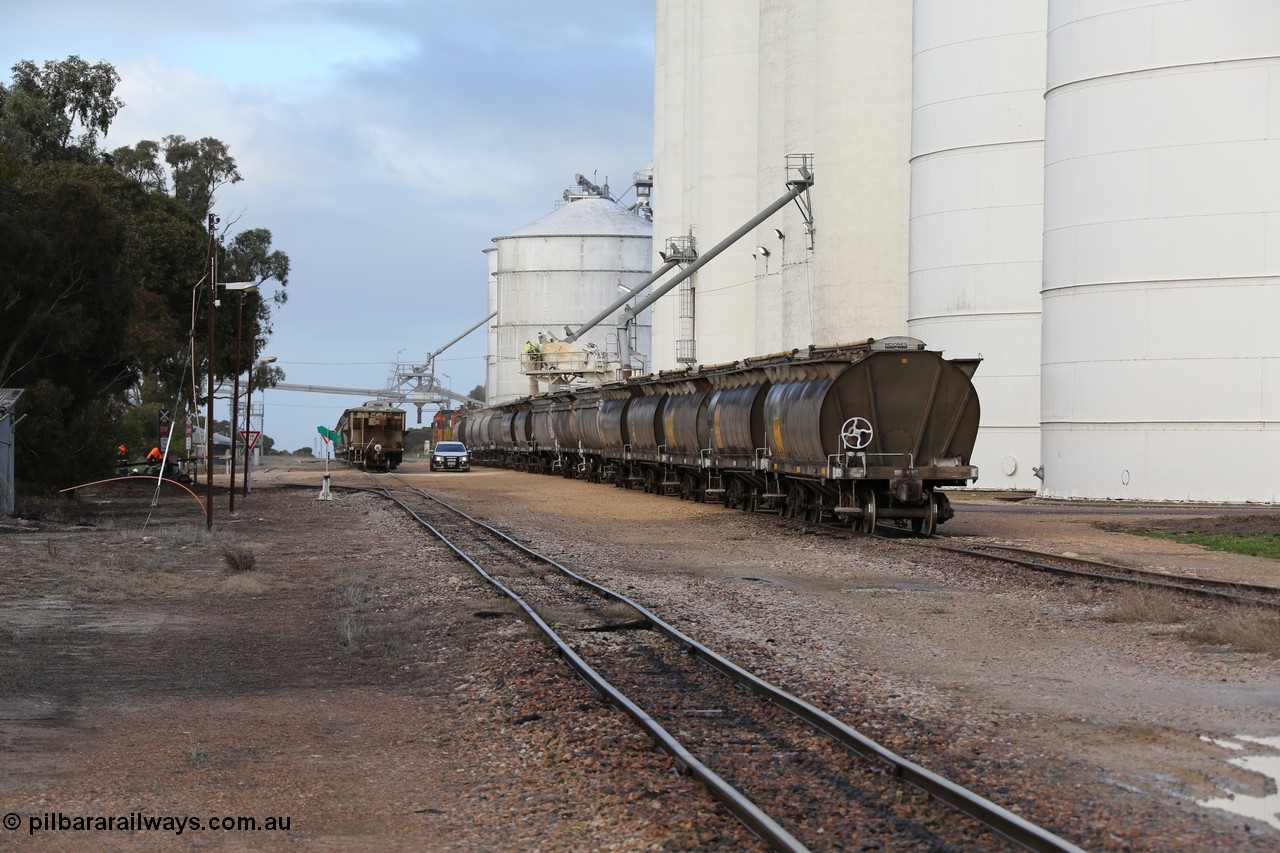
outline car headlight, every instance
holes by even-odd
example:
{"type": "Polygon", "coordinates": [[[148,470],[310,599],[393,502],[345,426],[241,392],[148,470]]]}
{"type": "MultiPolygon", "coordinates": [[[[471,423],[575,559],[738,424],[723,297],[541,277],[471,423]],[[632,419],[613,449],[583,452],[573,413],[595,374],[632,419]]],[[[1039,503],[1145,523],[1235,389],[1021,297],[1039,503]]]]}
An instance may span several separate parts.
{"type": "Polygon", "coordinates": [[[435,458],[434,456],[434,461],[438,463],[442,463],[444,461],[443,457],[437,456],[435,458]]]}
{"type": "Polygon", "coordinates": [[[468,457],[464,455],[459,458],[460,462],[464,463],[468,461],[468,457]]]}

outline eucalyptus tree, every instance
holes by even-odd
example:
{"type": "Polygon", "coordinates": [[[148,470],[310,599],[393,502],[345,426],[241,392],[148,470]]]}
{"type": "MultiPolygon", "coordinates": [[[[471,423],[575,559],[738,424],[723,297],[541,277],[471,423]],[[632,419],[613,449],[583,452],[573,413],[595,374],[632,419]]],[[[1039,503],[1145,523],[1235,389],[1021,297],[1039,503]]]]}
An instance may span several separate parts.
{"type": "Polygon", "coordinates": [[[61,159],[91,159],[96,155],[99,135],[106,135],[112,122],[125,103],[113,93],[120,79],[113,66],[102,61],[91,65],[75,54],[62,61],[51,60],[39,65],[29,60],[20,61],[12,67],[13,79],[9,86],[0,85],[0,141],[23,152],[34,162],[61,159]]]}
{"type": "MultiPolygon", "coordinates": [[[[113,94],[119,77],[108,63],[89,64],[74,56],[63,61],[15,64],[12,83],[0,86],[0,387],[23,387],[24,435],[39,436],[38,442],[22,441],[16,449],[19,476],[29,483],[65,484],[84,471],[106,467],[123,421],[143,422],[141,400],[155,406],[198,391],[185,386],[205,358],[204,336],[197,334],[198,292],[210,242],[204,223],[218,189],[242,179],[225,143],[211,137],[190,141],[178,134],[101,154],[97,146],[124,103],[113,94]]],[[[257,227],[216,241],[221,280],[278,281],[272,303],[283,304],[289,269],[289,256],[271,246],[271,231],[257,227]]],[[[271,304],[252,295],[248,339],[259,348],[270,333],[271,304]]],[[[220,378],[234,370],[233,348],[222,345],[215,369],[220,378]]],[[[235,313],[222,311],[217,319],[220,342],[228,340],[235,313]]],[[[259,386],[277,375],[254,377],[259,386]]]]}

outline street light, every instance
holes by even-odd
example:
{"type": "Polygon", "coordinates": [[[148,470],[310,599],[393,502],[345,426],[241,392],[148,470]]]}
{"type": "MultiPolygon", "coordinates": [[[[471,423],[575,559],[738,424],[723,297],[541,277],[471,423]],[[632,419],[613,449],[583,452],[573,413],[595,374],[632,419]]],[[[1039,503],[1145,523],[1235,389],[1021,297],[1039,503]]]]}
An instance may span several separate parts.
{"type": "MultiPolygon", "coordinates": [[[[235,472],[236,430],[238,418],[239,384],[242,318],[245,292],[258,289],[258,281],[220,283],[220,286],[229,291],[233,290],[239,292],[236,333],[235,368],[234,388],[232,399],[232,410],[230,422],[229,497],[229,512],[234,513],[235,494],[234,477],[235,472]]],[[[246,454],[246,478],[247,474],[247,452],[246,454]]]]}
{"type": "MultiPolygon", "coordinates": [[[[247,435],[251,431],[251,401],[253,372],[260,365],[269,364],[277,361],[276,357],[272,356],[254,360],[247,376],[246,391],[246,442],[247,435]]],[[[249,465],[250,447],[246,444],[243,485],[243,496],[247,497],[250,490],[250,472],[249,465]]]]}

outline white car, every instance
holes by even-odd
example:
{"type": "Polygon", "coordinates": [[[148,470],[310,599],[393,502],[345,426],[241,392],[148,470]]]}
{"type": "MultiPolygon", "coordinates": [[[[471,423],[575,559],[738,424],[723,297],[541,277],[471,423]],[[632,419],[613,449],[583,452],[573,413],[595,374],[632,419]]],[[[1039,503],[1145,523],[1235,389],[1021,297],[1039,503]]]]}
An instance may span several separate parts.
{"type": "Polygon", "coordinates": [[[446,470],[469,471],[469,455],[464,443],[456,441],[439,441],[433,448],[430,455],[430,470],[435,471],[446,470]]]}

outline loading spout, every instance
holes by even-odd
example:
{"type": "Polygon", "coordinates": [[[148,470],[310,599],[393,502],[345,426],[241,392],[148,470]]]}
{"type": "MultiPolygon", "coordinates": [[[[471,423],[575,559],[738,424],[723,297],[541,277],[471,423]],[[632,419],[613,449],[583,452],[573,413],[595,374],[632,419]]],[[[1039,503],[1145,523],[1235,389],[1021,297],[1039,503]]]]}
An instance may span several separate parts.
{"type": "Polygon", "coordinates": [[[469,328],[433,352],[428,356],[427,361],[430,362],[437,356],[450,347],[464,338],[478,328],[496,317],[497,311],[495,310],[486,317],[469,328]]]}
{"type": "Polygon", "coordinates": [[[638,285],[630,289],[627,294],[621,297],[590,320],[576,330],[569,332],[562,340],[569,343],[576,341],[581,335],[590,330],[638,295],[646,288],[655,282],[672,269],[678,265],[679,261],[674,259],[666,262],[638,285]]]}
{"type": "Polygon", "coordinates": [[[624,307],[644,289],[688,257],[664,257],[665,263],[649,277],[592,319],[561,340],[573,342],[620,308],[625,312],[619,321],[619,329],[626,329],[637,315],[690,276],[708,262],[792,201],[801,197],[813,184],[812,155],[789,155],[787,193],[771,204],[734,232],[704,254],[695,259],[678,274],[636,305],[624,307]],[[791,165],[794,160],[798,165],[791,165]]]}
{"type": "MultiPolygon", "coordinates": [[[[800,168],[799,175],[787,182],[790,190],[727,237],[696,259],[675,276],[635,305],[625,307],[618,323],[620,345],[624,346],[628,338],[630,324],[640,313],[688,278],[704,265],[749,233],[775,213],[806,192],[813,184],[813,171],[807,168],[800,168]]],[[[629,360],[630,352],[624,352],[623,364],[629,360]]]]}

